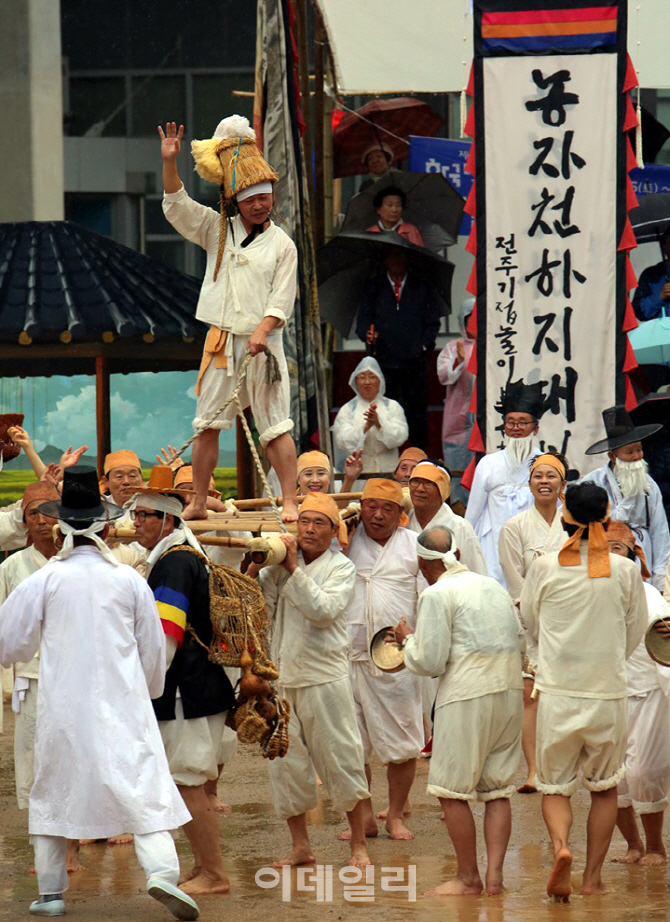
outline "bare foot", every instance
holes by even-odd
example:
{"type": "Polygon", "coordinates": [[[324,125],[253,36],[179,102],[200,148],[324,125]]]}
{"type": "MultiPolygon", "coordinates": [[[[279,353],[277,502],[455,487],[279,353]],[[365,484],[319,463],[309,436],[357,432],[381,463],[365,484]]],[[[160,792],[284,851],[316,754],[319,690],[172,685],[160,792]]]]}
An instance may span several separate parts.
{"type": "Polygon", "coordinates": [[[291,497],[288,497],[283,501],[282,506],[281,521],[286,523],[297,522],[299,509],[295,498],[291,497]]]}
{"type": "Polygon", "coordinates": [[[502,876],[492,875],[491,876],[487,875],[486,880],[486,893],[490,896],[496,896],[506,892],[503,883],[502,876]]]}
{"type": "Polygon", "coordinates": [[[571,875],[572,855],[568,848],[561,848],[555,856],[555,861],[547,885],[547,892],[548,896],[559,902],[568,902],[572,892],[571,875]]]}
{"type": "Polygon", "coordinates": [[[598,894],[599,895],[604,894],[608,892],[608,888],[603,884],[601,880],[598,880],[588,884],[583,884],[579,894],[582,896],[590,896],[598,894]]]}
{"type": "Polygon", "coordinates": [[[84,869],[79,860],[79,840],[68,840],[67,845],[66,857],[67,873],[73,873],[78,872],[84,869]]]}
{"type": "MultiPolygon", "coordinates": [[[[408,800],[403,809],[403,816],[408,817],[412,815],[412,809],[411,805],[408,800]]],[[[386,820],[388,816],[388,809],[384,809],[376,814],[376,818],[382,820],[386,820]]]]}
{"type": "Polygon", "coordinates": [[[360,868],[370,866],[372,862],[365,846],[354,848],[350,858],[346,866],[360,868]]]}
{"type": "Polygon", "coordinates": [[[179,877],[178,882],[178,886],[181,887],[184,883],[193,879],[200,875],[200,868],[193,867],[190,871],[182,872],[179,877]]]}
{"type": "Polygon", "coordinates": [[[212,810],[217,813],[226,814],[232,813],[232,806],[222,801],[215,795],[208,795],[209,804],[212,810]]]}
{"type": "Polygon", "coordinates": [[[88,846],[92,845],[105,843],[107,840],[104,838],[89,838],[87,839],[80,839],[79,842],[80,846],[88,846]]]}
{"type": "MultiPolygon", "coordinates": [[[[365,828],[365,832],[366,838],[376,838],[378,835],[378,826],[374,821],[370,821],[365,828]]],[[[351,830],[348,829],[337,835],[338,840],[343,841],[351,841],[351,830]]]]}
{"type": "Polygon", "coordinates": [[[612,862],[616,863],[631,864],[638,864],[644,855],[644,848],[642,847],[629,847],[624,856],[612,858],[612,862]]]}
{"type": "Polygon", "coordinates": [[[181,517],[185,520],[197,520],[208,519],[206,502],[196,502],[195,497],[186,507],[183,512],[181,517]]]}
{"type": "Polygon", "coordinates": [[[127,834],[122,834],[108,838],[108,844],[112,846],[119,845],[125,845],[133,843],[133,835],[129,833],[125,833],[127,834]]]}
{"type": "Polygon", "coordinates": [[[474,880],[468,883],[458,878],[454,878],[446,882],[431,890],[424,892],[423,896],[456,896],[471,895],[476,896],[482,894],[483,886],[481,880],[474,880]]]}
{"type": "Polygon", "coordinates": [[[227,894],[230,890],[230,882],[226,877],[220,878],[212,878],[202,873],[187,881],[182,885],[180,885],[181,889],[190,896],[206,895],[227,894]]]}
{"type": "Polygon", "coordinates": [[[295,867],[315,863],[315,857],[309,847],[294,847],[291,851],[288,856],[272,864],[272,868],[280,868],[284,866],[290,866],[295,867]]]}
{"type": "Polygon", "coordinates": [[[414,833],[407,828],[402,817],[390,817],[386,823],[386,829],[391,839],[396,840],[412,840],[415,838],[414,833]]]}
{"type": "Polygon", "coordinates": [[[640,859],[639,864],[646,867],[657,867],[666,866],[667,862],[667,857],[665,851],[662,852],[658,851],[649,851],[645,856],[640,859]]]}

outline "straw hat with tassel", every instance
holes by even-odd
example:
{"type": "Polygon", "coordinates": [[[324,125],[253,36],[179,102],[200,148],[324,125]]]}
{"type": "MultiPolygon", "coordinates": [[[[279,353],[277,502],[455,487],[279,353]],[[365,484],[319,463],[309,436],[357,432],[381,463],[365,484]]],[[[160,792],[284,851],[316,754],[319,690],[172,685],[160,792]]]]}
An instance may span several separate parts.
{"type": "Polygon", "coordinates": [[[221,226],[218,252],[214,275],[216,280],[221,263],[226,237],[225,208],[234,198],[241,200],[251,195],[270,192],[279,178],[266,161],[255,143],[256,135],[246,118],[238,115],[231,115],[219,123],[212,138],[208,140],[193,140],[191,147],[197,173],[205,180],[219,185],[221,226]]]}

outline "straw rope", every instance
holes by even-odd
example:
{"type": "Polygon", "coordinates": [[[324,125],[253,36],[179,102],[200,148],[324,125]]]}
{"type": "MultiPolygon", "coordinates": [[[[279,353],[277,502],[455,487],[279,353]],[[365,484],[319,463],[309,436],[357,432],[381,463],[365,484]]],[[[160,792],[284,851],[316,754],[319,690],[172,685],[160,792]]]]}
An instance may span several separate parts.
{"type": "MultiPolygon", "coordinates": [[[[240,367],[236,384],[229,398],[219,406],[212,416],[199,431],[195,432],[186,442],[167,459],[166,463],[169,465],[179,458],[190,447],[202,430],[210,428],[212,424],[231,403],[235,402],[237,410],[249,447],[273,513],[279,523],[281,532],[287,533],[288,529],[281,519],[281,514],[273,496],[258,453],[240,401],[240,392],[248,371],[249,365],[254,357],[248,351],[240,367]]],[[[269,386],[281,380],[281,372],[276,358],[270,351],[266,351],[266,380],[269,386]]]]}

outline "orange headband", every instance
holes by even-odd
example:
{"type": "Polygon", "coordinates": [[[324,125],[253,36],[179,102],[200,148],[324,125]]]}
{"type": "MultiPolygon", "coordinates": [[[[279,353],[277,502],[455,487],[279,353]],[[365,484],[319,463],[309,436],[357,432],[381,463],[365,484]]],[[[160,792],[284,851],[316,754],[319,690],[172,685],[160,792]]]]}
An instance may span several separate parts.
{"type": "Polygon", "coordinates": [[[361,495],[361,501],[368,499],[377,499],[397,504],[401,510],[401,516],[399,522],[399,526],[404,527],[410,522],[404,510],[404,496],[402,488],[398,482],[383,478],[373,478],[367,480],[361,495]]]}
{"type": "Polygon", "coordinates": [[[320,493],[309,493],[300,505],[300,514],[307,511],[313,511],[324,515],[335,525],[339,525],[340,521],[339,509],[336,503],[330,496],[320,493]]]}
{"type": "Polygon", "coordinates": [[[106,476],[111,469],[122,466],[132,466],[141,469],[140,461],[137,454],[130,450],[121,449],[110,453],[105,457],[104,464],[104,472],[106,476]]]}
{"type": "Polygon", "coordinates": [[[579,546],[583,532],[588,527],[589,532],[588,543],[587,568],[588,576],[594,578],[611,576],[611,569],[607,536],[602,524],[608,520],[610,507],[608,502],[607,512],[600,520],[585,524],[576,522],[564,503],[563,510],[563,519],[567,524],[579,526],[573,536],[568,539],[559,552],[558,561],[561,566],[578,566],[581,562],[579,546]]]}
{"type": "Polygon", "coordinates": [[[297,471],[298,477],[306,469],[316,467],[323,468],[330,472],[332,471],[330,460],[326,454],[316,450],[305,452],[300,455],[297,460],[297,471]]]}
{"type": "Polygon", "coordinates": [[[396,469],[404,461],[414,461],[418,463],[427,459],[427,454],[419,448],[413,447],[409,447],[400,455],[396,469]]]}
{"type": "Polygon", "coordinates": [[[546,464],[551,466],[560,473],[562,480],[566,480],[566,473],[565,468],[561,461],[555,456],[551,454],[542,454],[535,458],[531,466],[530,471],[531,474],[536,467],[540,464],[546,464]]]}
{"type": "Polygon", "coordinates": [[[641,546],[636,542],[634,534],[626,523],[614,520],[611,520],[608,524],[606,530],[606,534],[608,541],[619,541],[632,550],[640,562],[641,566],[641,573],[644,580],[649,579],[651,575],[646,564],[646,560],[644,552],[641,546]]]}
{"type": "Polygon", "coordinates": [[[449,497],[451,490],[451,482],[449,476],[445,470],[429,462],[419,462],[410,476],[410,484],[413,479],[423,479],[434,483],[438,489],[443,502],[449,497]]]}

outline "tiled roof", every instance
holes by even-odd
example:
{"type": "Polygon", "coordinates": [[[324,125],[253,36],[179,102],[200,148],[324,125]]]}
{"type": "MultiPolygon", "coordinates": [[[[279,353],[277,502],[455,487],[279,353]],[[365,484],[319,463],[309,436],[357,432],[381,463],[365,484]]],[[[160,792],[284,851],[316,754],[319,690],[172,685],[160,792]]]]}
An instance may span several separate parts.
{"type": "Polygon", "coordinates": [[[151,258],[70,222],[0,223],[0,342],[30,343],[111,342],[117,338],[141,340],[148,343],[161,339],[190,341],[204,335],[205,327],[194,317],[201,282],[151,258]]]}

